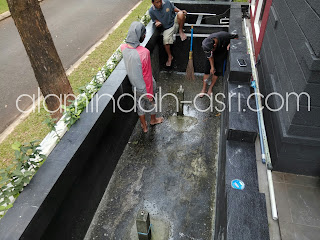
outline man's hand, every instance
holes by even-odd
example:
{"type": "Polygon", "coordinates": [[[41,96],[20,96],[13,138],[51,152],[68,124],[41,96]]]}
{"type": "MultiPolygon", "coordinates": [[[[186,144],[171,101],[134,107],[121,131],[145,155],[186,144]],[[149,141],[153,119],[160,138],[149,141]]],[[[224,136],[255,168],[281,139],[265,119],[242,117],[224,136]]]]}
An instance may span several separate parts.
{"type": "Polygon", "coordinates": [[[230,42],[227,47],[228,52],[230,48],[230,42]]]}
{"type": "Polygon", "coordinates": [[[157,27],[161,27],[162,25],[162,23],[160,21],[156,20],[155,23],[156,28],[157,27]]]}
{"type": "Polygon", "coordinates": [[[213,68],[211,68],[210,71],[210,75],[212,75],[217,71],[213,68]]]}
{"type": "Polygon", "coordinates": [[[187,11],[186,10],[182,10],[182,11],[186,17],[187,14],[187,11]]]}

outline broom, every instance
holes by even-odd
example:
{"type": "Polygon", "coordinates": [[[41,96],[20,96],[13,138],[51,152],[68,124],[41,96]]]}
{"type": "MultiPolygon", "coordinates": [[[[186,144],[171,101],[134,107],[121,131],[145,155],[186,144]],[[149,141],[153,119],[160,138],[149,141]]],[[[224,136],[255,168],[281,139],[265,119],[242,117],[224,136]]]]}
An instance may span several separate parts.
{"type": "Polygon", "coordinates": [[[193,24],[191,27],[191,42],[190,46],[189,59],[186,71],[186,79],[190,80],[192,80],[190,79],[195,80],[194,70],[193,61],[193,54],[192,50],[193,44],[193,24]]]}

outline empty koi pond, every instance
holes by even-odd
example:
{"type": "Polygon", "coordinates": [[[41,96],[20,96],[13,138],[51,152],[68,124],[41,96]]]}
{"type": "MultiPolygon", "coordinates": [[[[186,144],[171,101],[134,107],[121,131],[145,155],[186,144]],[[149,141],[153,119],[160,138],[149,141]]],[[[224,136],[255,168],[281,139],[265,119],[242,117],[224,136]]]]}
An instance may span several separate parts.
{"type": "MultiPolygon", "coordinates": [[[[194,239],[211,239],[214,229],[215,207],[215,195],[220,125],[220,118],[216,111],[199,112],[193,104],[184,104],[184,116],[176,116],[175,98],[166,95],[163,99],[163,115],[165,120],[162,124],[149,128],[148,134],[144,134],[138,121],[126,147],[120,159],[89,229],[86,239],[101,239],[105,237],[109,239],[137,239],[137,230],[135,224],[136,216],[140,208],[146,210],[150,213],[154,239],[178,239],[184,236],[194,239]]],[[[175,93],[181,84],[185,91],[185,101],[194,99],[201,88],[202,78],[198,76],[195,81],[187,81],[184,74],[161,72],[158,85],[164,93],[175,93]]],[[[211,102],[205,98],[194,101],[198,109],[207,109],[211,102]]],[[[222,87],[222,79],[219,79],[214,91],[220,91],[222,87]]]]}

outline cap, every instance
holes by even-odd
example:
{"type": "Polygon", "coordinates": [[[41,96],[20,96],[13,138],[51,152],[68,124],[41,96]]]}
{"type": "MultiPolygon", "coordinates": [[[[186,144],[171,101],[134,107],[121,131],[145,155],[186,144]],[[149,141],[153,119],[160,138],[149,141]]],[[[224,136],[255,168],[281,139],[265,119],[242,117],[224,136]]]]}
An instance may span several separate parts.
{"type": "Polygon", "coordinates": [[[203,40],[202,43],[202,48],[207,58],[213,57],[212,56],[213,40],[209,38],[207,38],[203,40]]]}

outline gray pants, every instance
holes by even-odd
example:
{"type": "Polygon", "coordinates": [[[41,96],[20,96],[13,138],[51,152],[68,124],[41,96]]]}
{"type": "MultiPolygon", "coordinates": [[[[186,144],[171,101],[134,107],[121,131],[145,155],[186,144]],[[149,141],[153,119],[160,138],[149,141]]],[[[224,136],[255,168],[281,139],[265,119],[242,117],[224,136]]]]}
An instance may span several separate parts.
{"type": "Polygon", "coordinates": [[[142,97],[140,97],[144,94],[142,93],[137,92],[136,98],[137,110],[137,114],[140,116],[147,114],[145,113],[150,113],[152,115],[156,114],[156,107],[154,101],[152,102],[149,101],[146,95],[142,97]]]}

